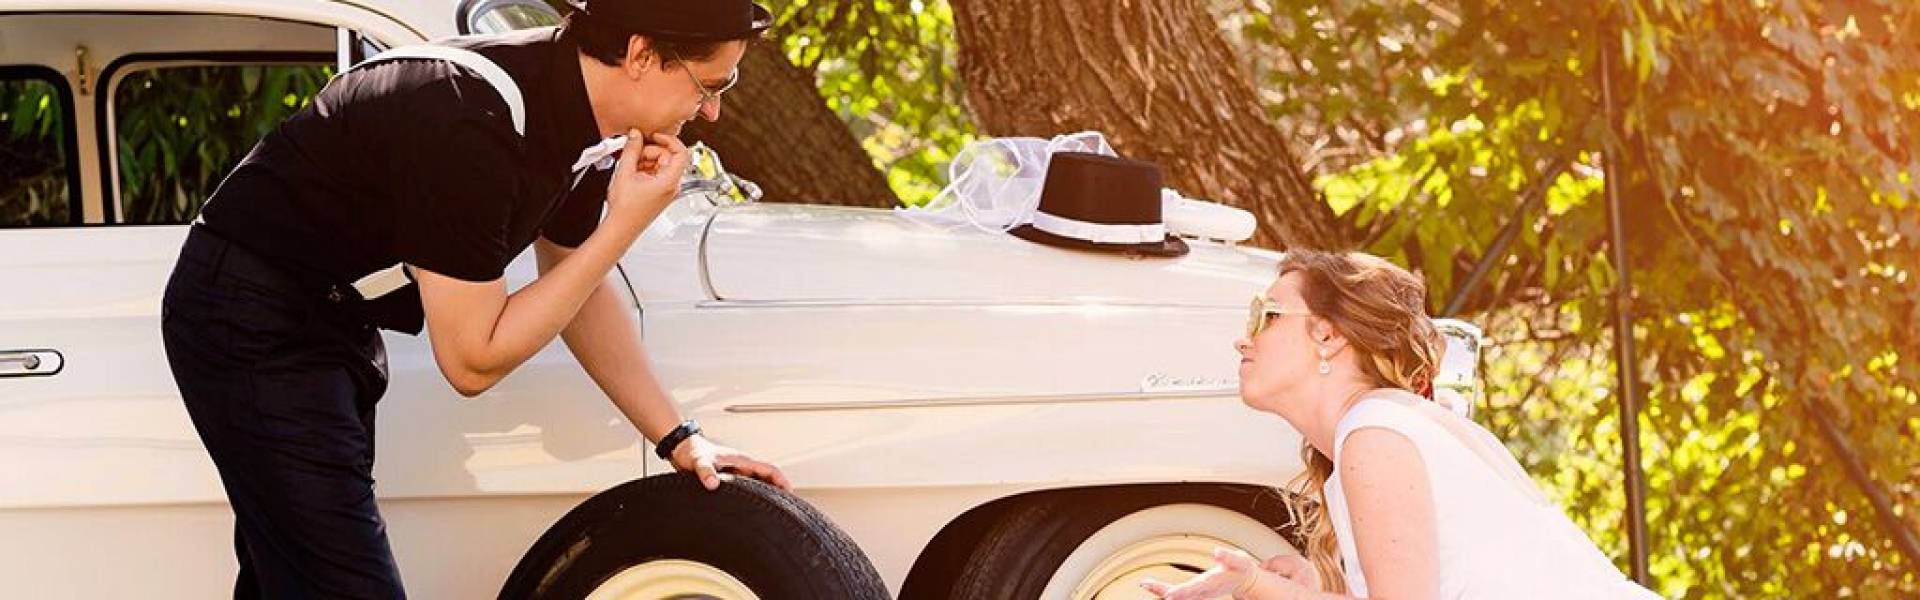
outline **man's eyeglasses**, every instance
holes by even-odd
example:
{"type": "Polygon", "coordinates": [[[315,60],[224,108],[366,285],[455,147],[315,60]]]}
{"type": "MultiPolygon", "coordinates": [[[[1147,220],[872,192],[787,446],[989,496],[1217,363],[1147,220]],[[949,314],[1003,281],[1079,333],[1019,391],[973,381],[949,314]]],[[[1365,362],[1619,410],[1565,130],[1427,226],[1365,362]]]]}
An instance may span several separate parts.
{"type": "Polygon", "coordinates": [[[1278,316],[1294,315],[1305,316],[1313,314],[1308,311],[1282,308],[1279,303],[1263,295],[1256,295],[1252,300],[1246,329],[1248,340],[1256,337],[1267,328],[1272,318],[1278,316]]]}
{"type": "Polygon", "coordinates": [[[721,96],[737,84],[739,80],[739,72],[737,68],[730,72],[727,81],[717,90],[711,90],[700,81],[690,68],[691,63],[675,56],[674,61],[680,63],[682,67],[701,94],[701,99],[697,107],[701,110],[710,105],[717,105],[721,96]]]}

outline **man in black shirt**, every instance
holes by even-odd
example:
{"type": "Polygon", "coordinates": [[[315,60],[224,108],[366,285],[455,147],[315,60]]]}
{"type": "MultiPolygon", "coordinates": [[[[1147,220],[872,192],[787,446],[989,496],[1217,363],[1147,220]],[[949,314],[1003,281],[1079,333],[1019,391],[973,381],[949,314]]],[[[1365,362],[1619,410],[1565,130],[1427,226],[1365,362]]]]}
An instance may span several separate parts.
{"type": "Polygon", "coordinates": [[[268,134],[224,181],[191,229],[163,299],[163,332],[168,358],[192,420],[220,473],[236,517],[235,548],[241,567],[235,597],[402,597],[404,593],[372,491],[374,405],[387,386],[386,357],[377,329],[428,334],[435,360],[449,384],[468,397],[487,390],[558,335],[625,416],[677,469],[694,471],[711,490],[723,468],[786,486],[779,469],[704,439],[691,421],[683,422],[652,373],[632,316],[607,278],[619,258],[674,197],[689,158],[676,134],[694,116],[716,121],[746,46],[770,24],[767,11],[749,0],[589,0],[562,27],[450,40],[433,49],[461,57],[377,59],[337,76],[307,107],[268,134]],[[531,244],[539,258],[540,278],[510,295],[501,277],[508,263],[531,244]],[[598,162],[582,150],[623,133],[628,144],[610,171],[576,166],[598,162]]]}

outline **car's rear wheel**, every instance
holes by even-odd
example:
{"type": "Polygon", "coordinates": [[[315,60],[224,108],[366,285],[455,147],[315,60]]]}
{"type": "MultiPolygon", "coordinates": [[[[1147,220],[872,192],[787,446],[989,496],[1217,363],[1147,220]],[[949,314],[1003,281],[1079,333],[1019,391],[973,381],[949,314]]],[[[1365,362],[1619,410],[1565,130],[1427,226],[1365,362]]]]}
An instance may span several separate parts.
{"type": "Polygon", "coordinates": [[[654,476],[626,483],[590,498],[567,514],[536,542],[513,571],[499,596],[503,599],[657,600],[663,598],[713,598],[725,600],[792,599],[885,599],[888,593],[870,562],[851,540],[820,513],[796,497],[762,483],[742,478],[731,479],[715,491],[706,491],[691,474],[654,476]]]}
{"type": "Polygon", "coordinates": [[[1177,583],[1212,566],[1211,551],[1217,547],[1237,548],[1264,559],[1274,555],[1298,552],[1279,531],[1287,525],[1287,512],[1276,492],[1249,486],[1128,486],[1124,487],[1039,495],[1015,500],[984,536],[965,563],[949,598],[1039,598],[1045,600],[1104,600],[1145,597],[1138,583],[1146,577],[1177,583]]]}

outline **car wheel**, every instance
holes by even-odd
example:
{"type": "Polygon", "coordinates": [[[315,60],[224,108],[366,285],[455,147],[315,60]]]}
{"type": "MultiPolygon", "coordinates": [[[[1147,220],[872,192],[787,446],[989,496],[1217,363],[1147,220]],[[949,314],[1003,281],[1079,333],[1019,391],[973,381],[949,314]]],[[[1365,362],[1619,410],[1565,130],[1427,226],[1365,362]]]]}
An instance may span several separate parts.
{"type": "Polygon", "coordinates": [[[678,598],[863,600],[888,598],[885,586],[870,562],[846,534],[804,501],[772,486],[745,478],[730,478],[717,491],[706,491],[692,474],[681,473],[641,478],[602,492],[574,508],[539,539],[514,569],[500,594],[500,599],[573,599],[610,600],[678,598]]]}
{"type": "Polygon", "coordinates": [[[954,585],[950,598],[1039,598],[1045,600],[1103,600],[1146,597],[1138,583],[1146,577],[1177,583],[1213,566],[1212,550],[1217,547],[1238,548],[1263,560],[1281,553],[1299,553],[1280,531],[1288,525],[1288,510],[1273,490],[1239,486],[1143,486],[1044,494],[1018,500],[982,538],[954,585]]]}

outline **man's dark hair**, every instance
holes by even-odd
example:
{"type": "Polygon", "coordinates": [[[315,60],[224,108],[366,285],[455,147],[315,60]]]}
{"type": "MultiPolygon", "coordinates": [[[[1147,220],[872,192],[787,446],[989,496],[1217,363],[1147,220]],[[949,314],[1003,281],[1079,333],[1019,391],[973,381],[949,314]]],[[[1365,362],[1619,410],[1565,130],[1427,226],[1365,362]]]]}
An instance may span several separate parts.
{"type": "Polygon", "coordinates": [[[751,41],[759,39],[760,33],[755,33],[733,39],[697,41],[678,41],[625,31],[608,25],[582,11],[574,11],[565,18],[561,27],[561,39],[571,41],[583,53],[608,66],[619,66],[625,57],[630,36],[639,35],[649,38],[651,50],[662,53],[662,60],[702,61],[714,57],[725,44],[735,41],[751,41]]]}

